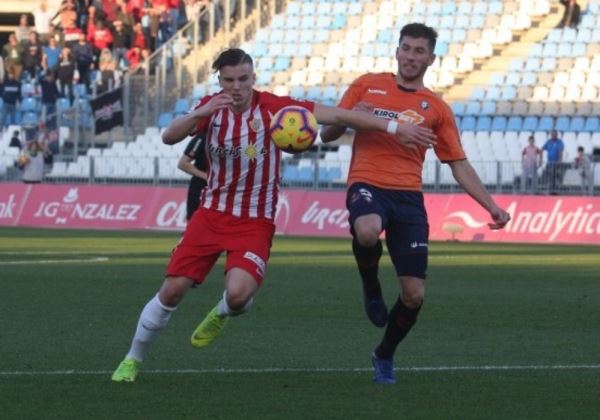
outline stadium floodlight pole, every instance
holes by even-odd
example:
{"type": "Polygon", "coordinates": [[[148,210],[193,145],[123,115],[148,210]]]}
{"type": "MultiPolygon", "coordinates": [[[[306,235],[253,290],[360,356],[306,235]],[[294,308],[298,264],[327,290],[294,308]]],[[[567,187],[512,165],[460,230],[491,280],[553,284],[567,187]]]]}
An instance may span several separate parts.
{"type": "Polygon", "coordinates": [[[145,94],[143,96],[143,127],[148,127],[149,101],[149,97],[148,92],[150,91],[149,86],[149,72],[150,60],[147,56],[144,60],[144,90],[145,94]]]}

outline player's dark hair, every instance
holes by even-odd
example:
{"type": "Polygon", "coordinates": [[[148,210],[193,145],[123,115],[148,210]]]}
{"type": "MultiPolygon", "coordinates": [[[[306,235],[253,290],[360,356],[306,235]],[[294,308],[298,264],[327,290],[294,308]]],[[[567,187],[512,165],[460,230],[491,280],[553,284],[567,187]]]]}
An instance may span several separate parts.
{"type": "Polygon", "coordinates": [[[432,28],[421,23],[411,23],[406,25],[401,29],[400,34],[399,42],[402,42],[402,40],[405,36],[413,38],[423,38],[427,39],[430,50],[432,54],[435,49],[436,44],[438,35],[436,31],[432,28]]]}
{"type": "Polygon", "coordinates": [[[253,65],[253,61],[251,56],[241,49],[235,48],[224,50],[213,63],[211,68],[215,71],[218,71],[225,66],[235,66],[246,63],[253,65]]]}

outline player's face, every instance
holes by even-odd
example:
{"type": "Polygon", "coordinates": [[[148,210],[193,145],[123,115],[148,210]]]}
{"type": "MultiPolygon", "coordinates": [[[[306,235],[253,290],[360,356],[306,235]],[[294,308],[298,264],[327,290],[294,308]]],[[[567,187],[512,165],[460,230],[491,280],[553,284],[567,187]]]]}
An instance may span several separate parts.
{"type": "Polygon", "coordinates": [[[253,87],[256,78],[253,70],[253,66],[249,63],[244,63],[236,66],[225,66],[220,69],[219,74],[219,79],[220,85],[224,92],[230,95],[234,99],[233,108],[236,110],[245,110],[249,108],[251,104],[253,87]]]}
{"type": "Polygon", "coordinates": [[[396,51],[396,56],[398,63],[398,73],[404,81],[421,81],[427,69],[435,61],[435,55],[430,51],[427,39],[423,38],[415,38],[406,36],[402,38],[399,46],[396,51]]]}

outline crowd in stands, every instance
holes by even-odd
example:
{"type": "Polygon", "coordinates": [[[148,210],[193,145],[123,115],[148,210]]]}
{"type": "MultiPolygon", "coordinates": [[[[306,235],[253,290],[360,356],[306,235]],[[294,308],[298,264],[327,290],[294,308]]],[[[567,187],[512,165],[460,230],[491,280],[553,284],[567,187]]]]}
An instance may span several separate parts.
{"type": "Polygon", "coordinates": [[[27,14],[22,15],[18,26],[1,49],[0,66],[1,105],[0,114],[0,126],[3,130],[8,124],[17,122],[17,113],[25,96],[34,96],[40,100],[40,107],[49,113],[53,113],[57,98],[64,97],[72,103],[75,95],[74,85],[80,84],[85,87],[82,93],[86,95],[98,94],[119,85],[122,73],[137,66],[190,19],[198,19],[211,2],[215,3],[215,23],[220,26],[223,8],[220,0],[41,0],[33,14],[33,22],[27,14]],[[25,85],[35,87],[24,92],[25,85]]]}

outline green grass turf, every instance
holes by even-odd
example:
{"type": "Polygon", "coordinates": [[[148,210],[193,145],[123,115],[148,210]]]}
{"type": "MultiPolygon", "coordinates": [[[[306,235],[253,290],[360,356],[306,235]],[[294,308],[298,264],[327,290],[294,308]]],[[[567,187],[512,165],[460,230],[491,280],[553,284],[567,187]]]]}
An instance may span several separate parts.
{"type": "MultiPolygon", "coordinates": [[[[141,308],[161,284],[163,271],[178,234],[150,232],[107,232],[0,228],[0,419],[92,418],[105,419],[330,419],[437,419],[508,419],[597,418],[600,407],[600,368],[579,369],[572,366],[599,364],[600,298],[600,247],[432,243],[425,304],[416,327],[400,347],[396,358],[398,385],[380,387],[371,382],[370,354],[383,332],[369,324],[362,310],[359,280],[353,264],[349,241],[276,237],[265,283],[251,312],[230,322],[222,337],[207,349],[197,350],[189,346],[189,334],[222,294],[222,260],[203,286],[191,291],[151,350],[138,379],[135,384],[114,384],[109,376],[127,350],[141,308]],[[524,369],[480,369],[484,366],[520,366],[524,369]]],[[[380,272],[389,305],[398,291],[391,264],[385,255],[380,272]]]]}

